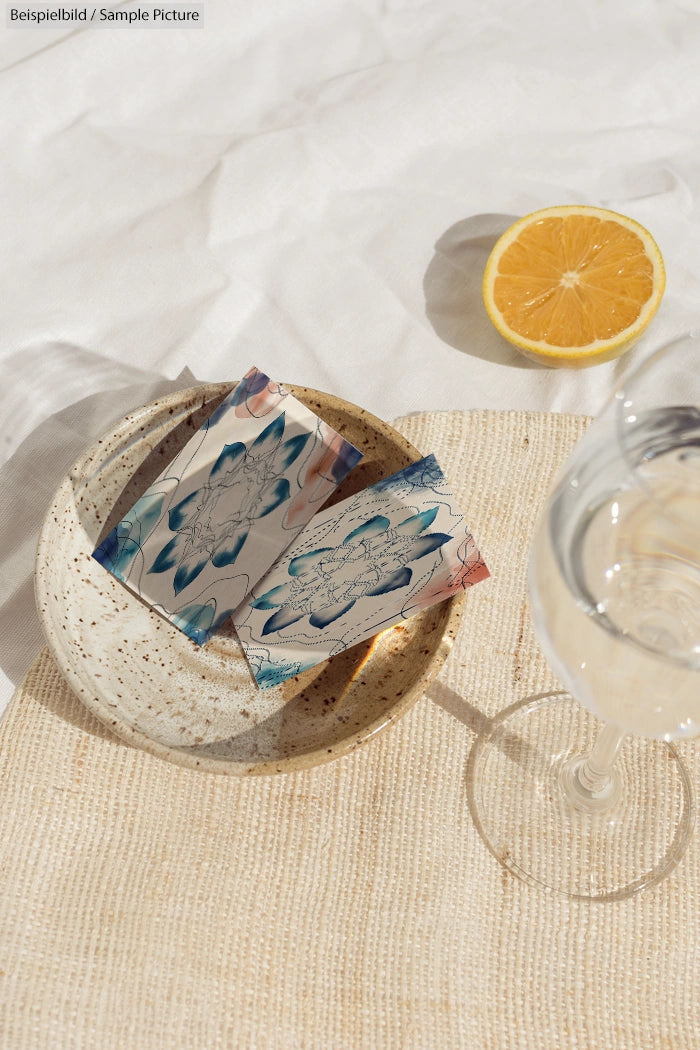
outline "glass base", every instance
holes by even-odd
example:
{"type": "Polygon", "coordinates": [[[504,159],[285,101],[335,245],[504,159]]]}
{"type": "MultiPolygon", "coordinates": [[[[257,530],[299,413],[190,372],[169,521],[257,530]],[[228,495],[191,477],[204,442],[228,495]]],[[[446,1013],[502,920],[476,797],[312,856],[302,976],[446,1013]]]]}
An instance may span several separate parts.
{"type": "Polygon", "coordinates": [[[625,898],[660,881],[677,865],[687,846],[694,825],[695,806],[688,773],[676,748],[670,743],[631,736],[625,736],[615,763],[615,780],[608,793],[590,808],[570,802],[566,785],[576,767],[576,756],[589,752],[605,725],[565,693],[553,693],[519,702],[497,716],[488,732],[478,738],[470,757],[468,776],[469,803],[476,827],[489,849],[504,867],[528,883],[568,897],[594,901],[611,901],[625,898]]]}

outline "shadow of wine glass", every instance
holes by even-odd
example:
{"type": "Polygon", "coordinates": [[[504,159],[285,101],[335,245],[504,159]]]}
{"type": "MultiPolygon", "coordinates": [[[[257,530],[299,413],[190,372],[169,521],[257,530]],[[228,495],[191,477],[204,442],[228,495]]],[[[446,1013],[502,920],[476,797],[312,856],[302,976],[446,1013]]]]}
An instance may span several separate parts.
{"type": "Polygon", "coordinates": [[[497,363],[523,368],[537,368],[537,364],[524,357],[502,338],[491,323],[483,303],[482,286],[484,270],[490,253],[498,238],[518,217],[513,215],[482,213],[460,220],[443,233],[434,246],[434,255],[425,273],[423,283],[427,318],[439,338],[462,353],[497,363]]]}
{"type": "MultiPolygon", "coordinates": [[[[472,751],[472,755],[480,740],[490,737],[502,717],[503,712],[491,718],[459,694],[437,681],[431,685],[425,695],[472,731],[476,737],[472,751]]],[[[517,733],[501,731],[495,739],[496,744],[510,761],[521,764],[525,764],[532,752],[532,746],[520,737],[517,733]]],[[[540,694],[534,694],[523,698],[507,709],[507,711],[526,705],[533,701],[556,695],[564,695],[563,691],[554,691],[550,690],[540,694]]],[[[470,772],[467,768],[467,783],[469,784],[470,772]]]]}
{"type": "MultiPolygon", "coordinates": [[[[529,741],[503,725],[509,715],[533,703],[567,695],[564,691],[552,690],[523,697],[492,717],[486,715],[462,696],[438,682],[433,684],[425,694],[450,714],[469,728],[475,735],[467,760],[464,779],[467,804],[474,827],[485,846],[504,867],[511,869],[507,848],[499,849],[493,843],[482,822],[477,794],[479,787],[478,767],[483,752],[491,744],[513,766],[529,769],[538,764],[543,752],[529,741]]],[[[541,743],[546,754],[546,740],[541,743]]]]}

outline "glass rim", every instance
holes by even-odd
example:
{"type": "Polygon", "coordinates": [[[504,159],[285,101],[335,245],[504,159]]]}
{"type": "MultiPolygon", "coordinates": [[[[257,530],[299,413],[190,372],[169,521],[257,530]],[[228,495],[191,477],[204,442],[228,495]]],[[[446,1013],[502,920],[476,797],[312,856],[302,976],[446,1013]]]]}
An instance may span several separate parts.
{"type": "MultiPolygon", "coordinates": [[[[694,329],[656,348],[623,376],[615,389],[607,409],[603,413],[603,417],[612,410],[615,435],[632,478],[647,494],[648,499],[658,506],[664,517],[686,527],[690,524],[696,532],[700,531],[700,512],[693,515],[675,514],[650,486],[647,478],[639,468],[641,463],[651,461],[647,458],[635,456],[628,438],[639,418],[634,410],[634,387],[674,349],[683,345],[696,343],[698,356],[698,374],[700,378],[700,329],[694,329]]],[[[666,402],[660,401],[656,410],[660,414],[672,410],[686,410],[689,419],[695,412],[699,428],[697,447],[698,451],[698,463],[700,467],[700,382],[698,397],[690,398],[687,402],[677,401],[671,396],[666,402]]],[[[696,492],[700,502],[700,468],[697,472],[697,488],[692,484],[690,491],[696,492]]],[[[689,473],[685,485],[695,482],[695,478],[689,473]]]]}

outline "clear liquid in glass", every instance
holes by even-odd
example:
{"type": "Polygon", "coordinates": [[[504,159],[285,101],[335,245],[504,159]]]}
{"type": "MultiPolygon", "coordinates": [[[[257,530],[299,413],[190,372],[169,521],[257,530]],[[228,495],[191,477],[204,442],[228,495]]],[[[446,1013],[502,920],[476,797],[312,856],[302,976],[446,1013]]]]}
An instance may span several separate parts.
{"type": "Polygon", "coordinates": [[[531,563],[532,610],[546,657],[568,690],[597,716],[627,732],[666,740],[700,733],[700,413],[690,409],[665,409],[626,423],[623,434],[602,427],[594,441],[586,443],[585,458],[576,458],[557,490],[548,515],[538,526],[531,563]]]}

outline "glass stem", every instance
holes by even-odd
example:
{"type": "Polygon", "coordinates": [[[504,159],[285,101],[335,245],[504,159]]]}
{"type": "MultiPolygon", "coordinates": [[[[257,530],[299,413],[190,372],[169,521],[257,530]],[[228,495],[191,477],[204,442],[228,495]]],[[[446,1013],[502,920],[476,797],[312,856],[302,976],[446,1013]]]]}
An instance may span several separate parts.
{"type": "Polygon", "coordinates": [[[617,801],[621,792],[620,778],[615,775],[614,765],[621,746],[626,734],[611,725],[606,725],[601,732],[591,752],[583,756],[577,755],[569,759],[562,771],[562,780],[565,792],[569,800],[577,809],[589,812],[596,812],[608,809],[617,801]]]}
{"type": "Polygon", "coordinates": [[[578,770],[578,777],[581,784],[586,790],[595,793],[605,790],[613,774],[613,767],[625,735],[615,727],[608,724],[602,730],[593,749],[581,763],[578,770]]]}

